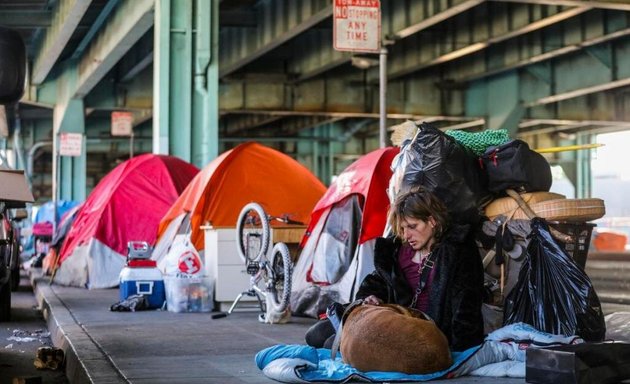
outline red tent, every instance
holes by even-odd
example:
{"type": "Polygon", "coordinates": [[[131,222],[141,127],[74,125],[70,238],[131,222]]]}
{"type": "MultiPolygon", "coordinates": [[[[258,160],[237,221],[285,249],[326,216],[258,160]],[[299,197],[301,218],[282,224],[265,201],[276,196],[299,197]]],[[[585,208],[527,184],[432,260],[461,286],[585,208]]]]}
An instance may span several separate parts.
{"type": "Polygon", "coordinates": [[[302,241],[303,246],[307,240],[310,234],[324,212],[329,208],[352,194],[357,194],[361,196],[364,202],[359,240],[360,244],[368,240],[382,235],[386,223],[389,201],[386,191],[392,174],[391,167],[392,160],[399,152],[399,147],[389,147],[373,151],[363,156],[347,167],[336,179],[316,205],[312,212],[308,228],[302,241]]]}
{"type": "MultiPolygon", "coordinates": [[[[335,180],[313,210],[309,224],[301,243],[303,248],[294,270],[292,282],[292,308],[306,308],[310,305],[298,302],[302,296],[307,296],[313,301],[314,293],[301,294],[315,283],[329,294],[334,291],[333,297],[342,302],[350,301],[352,295],[352,287],[373,269],[373,240],[382,235],[386,225],[389,202],[387,191],[392,174],[391,165],[394,158],[399,152],[399,147],[390,147],[373,151],[363,156],[346,168],[335,180]]],[[[312,315],[306,311],[299,314],[312,315]]]]}
{"type": "Polygon", "coordinates": [[[115,287],[118,283],[119,272],[124,267],[128,241],[146,241],[153,245],[156,239],[159,222],[180,194],[199,171],[195,166],[173,156],[145,154],[126,161],[115,168],[100,181],[79,210],[60,252],[60,265],[55,277],[55,281],[62,284],[98,288],[115,287]]]}

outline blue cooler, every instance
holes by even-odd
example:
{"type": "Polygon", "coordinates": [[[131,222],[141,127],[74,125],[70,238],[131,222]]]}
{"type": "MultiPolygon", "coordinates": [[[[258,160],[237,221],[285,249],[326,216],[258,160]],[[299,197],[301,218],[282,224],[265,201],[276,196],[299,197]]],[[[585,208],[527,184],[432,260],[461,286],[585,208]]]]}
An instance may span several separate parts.
{"type": "Polygon", "coordinates": [[[119,296],[121,301],[127,299],[130,295],[141,294],[147,296],[149,308],[161,308],[165,300],[165,291],[163,278],[154,260],[150,260],[150,248],[146,242],[131,242],[128,244],[129,250],[127,264],[121,271],[119,279],[119,296]]]}

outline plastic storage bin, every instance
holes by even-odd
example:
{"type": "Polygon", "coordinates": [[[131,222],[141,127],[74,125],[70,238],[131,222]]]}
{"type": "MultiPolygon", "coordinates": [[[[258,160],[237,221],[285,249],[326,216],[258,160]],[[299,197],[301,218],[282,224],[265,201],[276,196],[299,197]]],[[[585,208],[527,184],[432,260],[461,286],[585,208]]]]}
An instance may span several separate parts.
{"type": "Polygon", "coordinates": [[[209,312],[213,310],[213,282],[211,277],[190,277],[164,276],[165,285],[167,308],[170,312],[209,312]]]}
{"type": "Polygon", "coordinates": [[[156,266],[155,261],[149,260],[131,260],[126,267],[122,269],[119,279],[119,296],[121,301],[132,295],[139,294],[147,296],[148,302],[150,308],[161,308],[165,300],[165,288],[162,274],[156,266]]]}

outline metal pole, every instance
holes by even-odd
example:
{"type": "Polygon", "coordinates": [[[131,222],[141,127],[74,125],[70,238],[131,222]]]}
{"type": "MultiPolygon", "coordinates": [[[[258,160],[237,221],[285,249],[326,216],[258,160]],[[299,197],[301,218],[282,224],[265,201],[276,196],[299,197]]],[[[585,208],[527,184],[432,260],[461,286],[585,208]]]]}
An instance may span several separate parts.
{"type": "Polygon", "coordinates": [[[132,130],[130,137],[130,159],[133,158],[134,154],[134,138],[133,127],[132,130]]]}
{"type": "Polygon", "coordinates": [[[380,148],[384,148],[387,146],[386,135],[386,126],[387,116],[386,105],[387,83],[387,48],[381,47],[379,58],[379,107],[380,111],[379,128],[379,142],[380,148]]]}
{"type": "Polygon", "coordinates": [[[53,198],[53,235],[57,228],[57,203],[60,198],[60,162],[61,158],[59,150],[60,140],[59,133],[57,133],[54,138],[56,145],[53,145],[53,186],[52,190],[53,198]]]}

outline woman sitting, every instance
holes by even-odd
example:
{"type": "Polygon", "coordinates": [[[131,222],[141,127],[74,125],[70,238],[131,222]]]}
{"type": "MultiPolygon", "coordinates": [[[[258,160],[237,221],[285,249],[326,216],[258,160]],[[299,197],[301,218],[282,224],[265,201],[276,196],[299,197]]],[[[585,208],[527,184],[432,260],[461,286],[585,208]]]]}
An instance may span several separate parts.
{"type": "MultiPolygon", "coordinates": [[[[420,188],[399,195],[390,209],[389,221],[395,236],[376,240],[374,258],[375,270],[364,279],[357,292],[356,299],[362,299],[364,304],[380,305],[384,303],[401,305],[420,310],[432,318],[447,339],[451,350],[460,351],[481,344],[484,336],[481,310],[483,293],[483,268],[471,227],[463,224],[449,224],[447,210],[443,203],[432,193],[420,188]]],[[[307,344],[317,347],[331,347],[335,330],[329,319],[323,319],[310,328],[306,335],[307,344]]]]}

